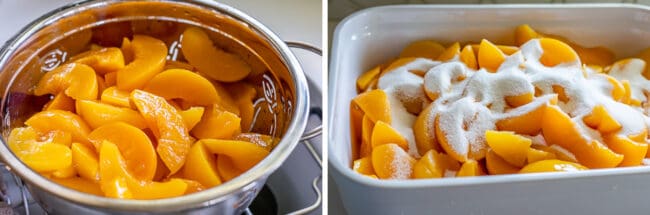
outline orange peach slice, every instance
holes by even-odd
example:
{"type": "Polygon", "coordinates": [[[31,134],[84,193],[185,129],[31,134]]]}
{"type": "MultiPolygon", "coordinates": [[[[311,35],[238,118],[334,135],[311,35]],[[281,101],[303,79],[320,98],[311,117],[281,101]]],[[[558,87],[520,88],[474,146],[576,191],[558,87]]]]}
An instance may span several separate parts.
{"type": "Polygon", "coordinates": [[[495,124],[498,130],[505,131],[512,131],[518,134],[537,135],[541,130],[541,125],[544,115],[546,108],[550,105],[557,104],[557,97],[549,98],[548,102],[544,102],[544,100],[534,101],[524,105],[510,111],[513,114],[508,114],[507,117],[498,120],[495,124]],[[524,112],[518,111],[519,110],[524,110],[524,112]]]}
{"type": "Polygon", "coordinates": [[[505,60],[506,55],[496,46],[487,40],[483,39],[480,44],[477,57],[478,61],[479,68],[485,68],[488,72],[493,72],[497,71],[500,66],[505,60]]]}
{"type": "Polygon", "coordinates": [[[167,47],[162,41],[148,36],[140,35],[135,35],[131,43],[134,60],[121,69],[117,71],[116,82],[117,89],[128,91],[136,89],[140,89],[145,86],[146,83],[163,69],[166,60],[167,52],[167,47]]]}
{"type": "Polygon", "coordinates": [[[506,161],[512,165],[518,167],[522,167],[526,162],[528,150],[533,142],[529,139],[519,135],[514,134],[513,132],[503,131],[495,131],[489,130],[485,132],[485,134],[487,143],[494,152],[506,161]]]}
{"type": "Polygon", "coordinates": [[[379,77],[380,72],[381,72],[381,66],[377,66],[372,69],[364,73],[360,76],[359,77],[356,82],[357,86],[357,90],[360,92],[365,91],[369,87],[371,82],[379,77]]]}
{"type": "Polygon", "coordinates": [[[96,99],[98,92],[98,84],[95,72],[92,68],[83,64],[72,63],[57,67],[52,71],[45,74],[40,80],[34,89],[34,95],[56,94],[63,92],[67,95],[75,99],[96,99]]]}
{"type": "Polygon", "coordinates": [[[644,142],[640,143],[632,140],[628,137],[614,134],[604,135],[604,140],[607,145],[611,150],[624,156],[622,161],[618,166],[636,166],[641,165],[642,161],[646,156],[648,148],[648,144],[644,142]]]}
{"type": "Polygon", "coordinates": [[[69,61],[77,63],[85,64],[93,68],[98,74],[103,75],[107,73],[113,72],[117,71],[125,66],[124,59],[122,52],[119,48],[110,47],[108,48],[103,48],[96,50],[91,50],[77,55],[71,58],[69,61]]]}
{"type": "Polygon", "coordinates": [[[94,130],[88,137],[98,150],[101,143],[105,141],[108,141],[117,146],[126,160],[127,167],[135,178],[146,180],[152,180],[155,174],[157,163],[156,153],[152,143],[147,135],[142,131],[136,127],[122,122],[115,122],[100,127],[94,130]]]}
{"type": "Polygon", "coordinates": [[[147,127],[147,125],[143,117],[136,111],[129,108],[117,107],[108,104],[104,104],[96,101],[86,100],[77,100],[76,104],[76,108],[77,112],[88,124],[92,128],[97,128],[101,126],[115,122],[124,122],[134,126],[140,129],[143,129],[147,127]]]}
{"type": "Polygon", "coordinates": [[[131,42],[128,38],[124,37],[123,38],[122,43],[120,48],[123,54],[124,60],[124,62],[128,64],[129,63],[134,60],[134,54],[133,47],[131,42]]]}
{"type": "Polygon", "coordinates": [[[76,170],[81,177],[90,180],[95,181],[99,181],[99,163],[98,156],[95,151],[95,150],[83,144],[77,143],[72,143],[71,147],[72,153],[72,159],[73,165],[76,170]]]}
{"type": "Polygon", "coordinates": [[[388,98],[385,92],[380,89],[370,91],[357,95],[353,100],[353,103],[357,105],[373,122],[377,123],[378,121],[382,121],[388,124],[392,123],[391,122],[390,109],[388,98]]]}
{"type": "Polygon", "coordinates": [[[60,110],[74,112],[75,110],[75,100],[64,93],[58,93],[55,97],[44,106],[43,110],[60,110]]]}
{"type": "Polygon", "coordinates": [[[411,43],[401,51],[399,58],[408,57],[412,57],[427,58],[433,60],[437,59],[440,54],[444,52],[445,48],[440,44],[434,41],[426,40],[418,41],[411,43]]]}
{"type": "Polygon", "coordinates": [[[149,127],[157,138],[158,143],[156,150],[164,163],[170,171],[170,175],[176,173],[182,166],[185,161],[191,145],[193,142],[184,124],[182,117],[178,111],[163,98],[141,90],[134,90],[131,94],[131,99],[137,107],[139,111],[145,119],[149,127]]]}
{"type": "Polygon", "coordinates": [[[460,44],[457,42],[448,47],[438,56],[437,60],[440,61],[448,61],[460,54],[460,44]]]}
{"type": "Polygon", "coordinates": [[[76,177],[72,177],[70,178],[48,178],[51,180],[65,187],[76,190],[82,192],[96,195],[100,196],[104,196],[104,194],[100,188],[99,184],[97,182],[84,178],[76,177]]]}
{"type": "Polygon", "coordinates": [[[116,85],[117,79],[117,72],[111,72],[104,75],[104,79],[107,86],[108,87],[112,87],[116,85]]]}
{"type": "Polygon", "coordinates": [[[509,106],[514,108],[522,106],[529,103],[533,101],[534,97],[532,92],[528,92],[530,93],[525,93],[520,95],[510,96],[508,96],[504,97],[504,98],[506,102],[509,106]]]}
{"type": "Polygon", "coordinates": [[[485,120],[489,118],[490,110],[483,106],[476,106],[472,108],[460,108],[458,106],[473,105],[468,97],[467,99],[458,100],[447,109],[439,112],[434,121],[435,136],[442,149],[450,156],[460,162],[464,162],[469,159],[480,160],[485,157],[488,147],[485,143],[485,130],[494,130],[494,124],[485,120]]]}
{"type": "Polygon", "coordinates": [[[559,107],[553,105],[545,108],[544,118],[542,121],[542,132],[545,138],[546,142],[552,145],[559,145],[574,154],[578,161],[585,166],[592,168],[604,168],[615,167],[623,160],[623,156],[612,151],[598,141],[589,141],[585,139],[569,116],[562,111],[559,107]]]}
{"type": "Polygon", "coordinates": [[[72,137],[71,133],[59,130],[54,130],[44,133],[40,133],[39,136],[38,141],[54,143],[59,144],[61,144],[69,147],[71,145],[72,141],[72,137]]]}
{"type": "Polygon", "coordinates": [[[476,70],[478,69],[478,64],[477,59],[472,46],[468,45],[466,45],[462,50],[460,53],[460,61],[464,63],[468,68],[476,70]]]}
{"type": "Polygon", "coordinates": [[[50,172],[67,168],[72,165],[72,154],[69,148],[65,145],[48,142],[40,142],[36,141],[37,136],[36,131],[28,127],[26,128],[17,128],[12,130],[8,139],[9,145],[10,148],[17,157],[29,167],[38,172],[50,172]]]}
{"type": "Polygon", "coordinates": [[[118,89],[114,86],[110,87],[109,87],[102,92],[101,97],[101,102],[104,103],[114,105],[119,107],[123,107],[127,108],[136,109],[135,105],[131,102],[129,92],[125,91],[122,91],[118,89]]]}
{"type": "Polygon", "coordinates": [[[489,174],[493,175],[506,174],[511,174],[516,173],[520,170],[519,169],[518,167],[512,165],[497,154],[492,150],[488,150],[487,154],[486,155],[486,166],[489,173],[489,174]]]}
{"type": "Polygon", "coordinates": [[[556,155],[553,153],[546,151],[536,149],[532,148],[529,148],[527,152],[527,163],[532,163],[543,160],[556,159],[556,155]]]}
{"type": "Polygon", "coordinates": [[[469,160],[462,164],[462,165],[456,174],[456,177],[468,177],[485,175],[485,173],[481,164],[474,160],[469,160]]]}
{"type": "Polygon", "coordinates": [[[372,132],[371,139],[371,143],[372,149],[380,145],[393,143],[401,147],[405,150],[408,150],[408,143],[406,139],[397,131],[387,124],[379,120],[375,125],[372,132]]]}
{"type": "Polygon", "coordinates": [[[575,171],[586,170],[589,169],[577,163],[570,162],[552,159],[550,160],[544,160],[529,164],[522,168],[518,173],[529,173],[550,172],[570,172],[575,171]]]}
{"type": "Polygon", "coordinates": [[[170,69],[162,72],[153,77],[143,90],[163,97],[168,100],[176,99],[180,99],[188,103],[193,106],[207,106],[216,103],[220,100],[216,90],[210,81],[198,74],[184,69],[170,69]]]}
{"type": "Polygon", "coordinates": [[[279,140],[279,139],[266,135],[257,133],[241,133],[234,137],[233,140],[236,140],[250,142],[255,144],[261,147],[266,149],[268,151],[272,151],[273,148],[278,144],[279,140]]]}
{"type": "MultiPolygon", "coordinates": [[[[519,48],[514,46],[499,45],[495,45],[498,49],[502,51],[505,55],[511,55],[516,52],[519,51],[519,48]]],[[[478,51],[480,48],[480,44],[473,44],[469,46],[471,46],[475,55],[478,55],[478,51]]]]}
{"type": "Polygon", "coordinates": [[[381,179],[409,179],[413,172],[413,168],[417,161],[409,155],[409,154],[396,144],[385,144],[374,148],[372,152],[371,158],[373,166],[377,176],[381,179]]]}
{"type": "Polygon", "coordinates": [[[56,170],[50,173],[50,176],[54,178],[69,178],[77,175],[77,172],[74,166],[72,165],[66,167],[65,168],[56,170]]]}
{"type": "Polygon", "coordinates": [[[251,68],[241,57],[234,54],[228,53],[214,46],[213,42],[203,30],[195,27],[188,27],[183,33],[181,42],[182,52],[187,61],[193,66],[213,80],[228,82],[233,82],[241,80],[248,76],[252,72],[251,68]]]}
{"type": "MultiPolygon", "coordinates": [[[[386,73],[391,71],[397,68],[405,65],[417,59],[418,58],[411,57],[407,57],[405,58],[399,58],[395,60],[389,64],[384,68],[382,68],[379,77],[380,77],[386,73]]],[[[374,80],[378,80],[378,78],[374,80]]],[[[372,87],[372,82],[371,85],[372,87]]]]}
{"type": "Polygon", "coordinates": [[[189,153],[186,161],[182,170],[182,174],[185,178],[197,181],[198,182],[209,187],[218,185],[222,183],[221,179],[217,171],[217,164],[216,157],[205,149],[205,147],[202,142],[199,141],[192,146],[189,153]]]}
{"type": "Polygon", "coordinates": [[[603,47],[594,47],[586,48],[576,44],[569,42],[567,42],[575,51],[578,55],[580,59],[583,64],[603,66],[611,65],[614,61],[615,57],[614,53],[608,49],[603,47]]]}
{"type": "Polygon", "coordinates": [[[548,38],[540,38],[539,42],[543,51],[542,55],[539,60],[542,64],[549,67],[553,67],[559,64],[566,63],[575,62],[573,61],[580,60],[578,54],[567,44],[559,40],[548,38]]]}
{"type": "Polygon", "coordinates": [[[253,143],[243,141],[227,140],[207,139],[203,139],[198,141],[203,143],[208,151],[215,154],[219,156],[226,156],[230,158],[238,169],[246,171],[254,166],[267,156],[270,152],[263,148],[253,143]]]}
{"type": "Polygon", "coordinates": [[[603,105],[598,105],[593,108],[591,113],[587,115],[583,118],[584,123],[590,127],[598,130],[603,134],[617,131],[621,129],[622,125],[615,120],[608,112],[603,105]]]}
{"type": "Polygon", "coordinates": [[[441,151],[440,145],[439,145],[435,136],[435,125],[434,121],[435,117],[435,111],[434,104],[430,104],[419,114],[414,123],[413,127],[413,131],[416,143],[417,148],[419,153],[422,154],[432,149],[436,151],[441,151]]]}
{"type": "Polygon", "coordinates": [[[239,111],[238,114],[236,112],[232,112],[236,114],[241,118],[241,126],[243,131],[248,131],[252,128],[251,125],[253,120],[254,112],[254,106],[253,101],[256,99],[257,93],[256,89],[250,84],[241,82],[230,84],[227,89],[230,93],[231,97],[234,98],[234,102],[237,106],[239,111]]]}
{"type": "Polygon", "coordinates": [[[529,40],[541,37],[539,34],[528,25],[524,24],[519,26],[515,29],[515,43],[518,47],[529,41],[529,40]]]}
{"type": "MultiPolygon", "coordinates": [[[[363,154],[366,156],[360,156],[360,148],[363,143],[362,138],[362,121],[365,116],[362,110],[356,105],[354,101],[351,101],[349,111],[350,109],[350,135],[351,147],[350,149],[352,157],[355,158],[368,156],[370,154],[363,154]]],[[[369,144],[365,144],[369,147],[366,148],[370,148],[369,144]]]]}
{"type": "Polygon", "coordinates": [[[26,121],[25,120],[25,124],[31,127],[40,132],[45,133],[51,131],[58,130],[68,132],[72,135],[72,141],[84,143],[88,143],[88,135],[90,132],[90,127],[86,124],[82,118],[75,114],[67,111],[55,110],[51,110],[49,111],[45,111],[39,112],[35,114],[26,121]]]}
{"type": "Polygon", "coordinates": [[[352,170],[354,171],[364,175],[373,175],[376,173],[375,172],[372,165],[372,161],[370,157],[364,157],[353,161],[352,170]]]}
{"type": "Polygon", "coordinates": [[[371,140],[375,124],[375,123],[372,122],[368,116],[364,115],[363,119],[362,120],[362,130],[361,128],[362,134],[362,141],[360,147],[360,157],[364,157],[369,156],[372,152],[372,144],[371,140]]]}
{"type": "Polygon", "coordinates": [[[188,109],[180,111],[180,114],[182,117],[185,125],[188,130],[193,130],[194,126],[198,124],[202,117],[204,113],[204,107],[192,107],[188,109]]]}
{"type": "Polygon", "coordinates": [[[445,176],[445,172],[448,170],[456,171],[460,168],[460,164],[458,162],[444,154],[437,152],[433,150],[429,150],[415,164],[413,167],[413,178],[440,178],[445,176]]]}
{"type": "Polygon", "coordinates": [[[231,90],[223,86],[224,85],[218,82],[214,81],[212,83],[216,90],[220,98],[220,102],[219,100],[218,105],[222,111],[223,110],[224,110],[232,113],[239,116],[240,112],[237,101],[236,100],[230,92],[231,90]]]}
{"type": "Polygon", "coordinates": [[[227,111],[220,110],[217,105],[213,105],[206,110],[203,115],[201,120],[191,131],[192,135],[197,138],[202,139],[208,138],[223,139],[230,139],[241,132],[241,119],[236,115],[227,111]]]}
{"type": "Polygon", "coordinates": [[[221,178],[224,182],[228,181],[240,175],[245,171],[238,169],[233,162],[232,159],[227,156],[217,156],[217,169],[221,178]]]}

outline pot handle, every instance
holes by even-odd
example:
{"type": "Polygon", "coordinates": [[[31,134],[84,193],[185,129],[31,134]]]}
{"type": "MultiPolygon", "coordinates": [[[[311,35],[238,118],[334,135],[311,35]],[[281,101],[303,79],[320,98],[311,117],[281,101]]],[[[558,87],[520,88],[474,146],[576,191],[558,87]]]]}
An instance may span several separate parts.
{"type": "MultiPolygon", "coordinates": [[[[322,50],[319,48],[309,44],[301,42],[293,41],[285,41],[286,45],[292,48],[296,48],[308,51],[318,55],[322,57],[322,50]]],[[[301,141],[303,141],[311,139],[322,134],[322,125],[318,125],[318,126],[308,131],[304,132],[300,140],[301,141]]],[[[321,114],[319,113],[313,113],[314,111],[315,110],[310,110],[310,114],[321,114]]]]}

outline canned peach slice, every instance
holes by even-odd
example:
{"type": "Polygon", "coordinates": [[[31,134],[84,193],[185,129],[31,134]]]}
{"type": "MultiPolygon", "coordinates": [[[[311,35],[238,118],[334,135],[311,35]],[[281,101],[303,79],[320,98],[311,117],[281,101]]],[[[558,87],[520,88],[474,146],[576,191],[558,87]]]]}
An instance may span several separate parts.
{"type": "Polygon", "coordinates": [[[374,148],[372,152],[371,158],[373,167],[377,176],[382,179],[408,179],[412,176],[413,172],[413,168],[416,162],[417,161],[413,158],[406,152],[402,148],[395,144],[385,144],[374,148]]]}
{"type": "Polygon", "coordinates": [[[86,145],[78,143],[72,143],[71,147],[72,153],[72,162],[74,167],[79,175],[83,178],[94,181],[99,181],[99,163],[98,156],[96,150],[92,149],[86,145]]]}
{"type": "Polygon", "coordinates": [[[201,143],[205,145],[206,149],[212,153],[218,156],[226,156],[231,159],[235,167],[241,170],[245,171],[253,167],[268,155],[269,151],[253,143],[243,141],[229,140],[207,139],[201,139],[196,143],[201,143]]]}
{"type": "Polygon", "coordinates": [[[593,108],[591,113],[587,115],[583,118],[584,123],[590,127],[596,129],[604,134],[614,132],[620,130],[623,126],[613,118],[608,112],[603,105],[598,105],[593,108]]]}
{"type": "Polygon", "coordinates": [[[361,144],[359,149],[361,158],[362,157],[368,156],[371,154],[372,150],[372,143],[371,141],[374,128],[375,124],[366,114],[362,119],[361,126],[361,136],[362,134],[361,141],[362,139],[361,144]]]}
{"type": "Polygon", "coordinates": [[[480,68],[485,68],[488,72],[493,72],[497,71],[500,66],[505,60],[506,55],[496,46],[487,40],[483,39],[479,46],[477,58],[478,60],[478,64],[480,68]]]}
{"type": "Polygon", "coordinates": [[[519,172],[522,173],[529,173],[550,172],[565,172],[585,170],[588,169],[580,164],[566,161],[552,159],[550,160],[544,160],[529,164],[522,168],[519,172]]]}
{"type": "Polygon", "coordinates": [[[67,111],[57,110],[49,110],[36,113],[24,123],[39,132],[46,133],[50,131],[57,130],[68,132],[72,135],[72,141],[84,143],[89,143],[88,139],[88,135],[90,132],[90,128],[82,118],[75,114],[67,111]]]}
{"type": "Polygon", "coordinates": [[[529,103],[533,101],[534,97],[533,92],[529,92],[527,93],[522,94],[518,95],[506,96],[504,98],[506,102],[509,106],[514,108],[522,106],[529,103]]]}
{"type": "Polygon", "coordinates": [[[372,165],[372,161],[370,157],[364,157],[353,161],[352,169],[357,172],[361,174],[368,175],[373,175],[376,173],[375,172],[372,165]]]}
{"type": "Polygon", "coordinates": [[[65,187],[76,190],[81,192],[88,193],[100,196],[103,196],[104,194],[100,188],[99,184],[97,182],[84,178],[79,177],[61,178],[56,178],[50,177],[49,179],[65,187]]]}
{"type": "Polygon", "coordinates": [[[221,100],[217,103],[220,108],[221,109],[232,113],[239,116],[240,114],[239,108],[236,100],[230,92],[228,92],[232,90],[227,89],[223,84],[216,81],[212,81],[212,83],[218,94],[221,100]]]}
{"type": "Polygon", "coordinates": [[[254,106],[253,101],[257,95],[257,91],[251,84],[238,82],[239,83],[232,83],[227,85],[226,87],[238,108],[239,112],[237,113],[233,112],[241,118],[241,124],[242,130],[247,131],[251,129],[251,125],[253,120],[254,110],[254,106]]]}
{"type": "Polygon", "coordinates": [[[529,148],[527,152],[527,163],[532,163],[543,160],[556,159],[556,155],[553,153],[547,151],[535,149],[536,148],[529,148]]]}
{"type": "Polygon", "coordinates": [[[108,87],[114,87],[116,85],[117,73],[118,72],[111,72],[104,75],[104,79],[108,89],[108,87]]]}
{"type": "Polygon", "coordinates": [[[520,46],[532,39],[539,38],[541,37],[537,32],[528,25],[524,24],[519,26],[515,29],[515,45],[520,46]]]}
{"type": "Polygon", "coordinates": [[[33,139],[16,140],[21,137],[13,138],[11,136],[21,136],[26,134],[20,134],[20,132],[27,132],[23,130],[24,131],[13,132],[10,137],[9,146],[19,159],[35,171],[43,173],[56,171],[70,167],[72,164],[72,156],[70,148],[64,145],[48,142],[39,142],[33,139]]]}
{"type": "Polygon", "coordinates": [[[413,127],[413,131],[416,143],[417,148],[419,153],[422,154],[432,149],[436,151],[441,151],[440,145],[439,145],[435,136],[435,131],[433,119],[435,119],[435,110],[433,102],[427,106],[418,116],[415,121],[413,127]]]}
{"type": "Polygon", "coordinates": [[[537,135],[541,130],[541,123],[544,118],[545,109],[550,105],[553,105],[557,103],[557,98],[553,96],[554,97],[549,97],[545,100],[540,97],[536,98],[537,101],[534,101],[527,104],[511,110],[511,112],[501,119],[498,120],[495,124],[498,130],[505,131],[512,131],[518,134],[537,135]]]}
{"type": "Polygon", "coordinates": [[[408,150],[409,148],[407,140],[397,131],[389,125],[379,120],[375,125],[372,132],[371,139],[371,143],[372,149],[380,145],[387,144],[396,144],[405,150],[408,150]]]}
{"type": "Polygon", "coordinates": [[[163,69],[166,60],[167,52],[167,47],[162,41],[148,36],[140,35],[135,35],[131,43],[133,54],[133,60],[124,67],[117,71],[116,82],[117,89],[128,91],[136,89],[141,89],[146,83],[163,69]]]}
{"type": "Polygon", "coordinates": [[[438,56],[437,60],[440,61],[448,61],[454,58],[460,54],[460,45],[457,41],[456,43],[454,43],[448,47],[438,56]]]}
{"type": "Polygon", "coordinates": [[[129,92],[120,90],[115,87],[116,86],[112,86],[107,88],[102,92],[101,97],[101,102],[107,104],[115,105],[115,106],[128,108],[133,109],[137,109],[130,99],[130,97],[129,92]]]}
{"type": "Polygon", "coordinates": [[[538,40],[543,51],[542,55],[539,60],[542,64],[549,67],[553,67],[559,64],[573,62],[580,59],[578,55],[568,44],[556,39],[546,38],[542,38],[538,40]]]}
{"type": "Polygon", "coordinates": [[[506,174],[511,174],[516,173],[521,169],[517,167],[512,165],[497,154],[492,150],[488,150],[487,154],[486,155],[486,166],[489,173],[489,174],[493,175],[506,174]]]}
{"type": "Polygon", "coordinates": [[[163,98],[141,90],[134,90],[131,94],[131,99],[134,103],[146,121],[148,126],[156,137],[157,141],[156,151],[164,163],[170,171],[170,175],[174,174],[181,168],[184,163],[192,143],[193,142],[184,123],[181,114],[163,98]]]}
{"type": "Polygon", "coordinates": [[[79,63],[87,65],[93,68],[98,74],[103,75],[107,73],[113,72],[117,71],[125,66],[124,57],[121,50],[118,48],[112,47],[107,48],[103,48],[96,50],[92,50],[76,55],[69,60],[72,62],[79,63]]]}
{"type": "Polygon", "coordinates": [[[207,108],[198,124],[191,130],[191,134],[195,137],[201,139],[211,138],[218,139],[230,139],[241,132],[241,119],[236,115],[230,112],[219,109],[219,105],[214,105],[207,108]]]}
{"type": "Polygon", "coordinates": [[[370,85],[373,80],[377,79],[381,71],[381,66],[377,66],[369,70],[364,73],[358,78],[356,82],[357,86],[357,90],[361,91],[365,91],[370,85]]]}
{"type": "Polygon", "coordinates": [[[156,75],[149,81],[143,90],[162,97],[168,100],[179,99],[189,104],[194,106],[196,105],[205,106],[216,103],[220,100],[216,90],[210,81],[198,74],[184,69],[171,69],[162,72],[156,75]]]}
{"type": "Polygon", "coordinates": [[[438,178],[445,177],[446,171],[459,171],[460,165],[457,161],[445,154],[436,152],[435,150],[429,150],[417,161],[413,167],[413,178],[438,178]]]}
{"type": "Polygon", "coordinates": [[[475,160],[469,160],[462,164],[460,168],[456,174],[456,177],[468,177],[485,175],[483,168],[480,163],[475,160]]]}
{"type": "Polygon", "coordinates": [[[383,90],[378,89],[366,92],[365,92],[355,97],[353,101],[373,122],[382,121],[389,124],[391,123],[390,108],[388,98],[386,94],[383,90]]]}
{"type": "Polygon", "coordinates": [[[196,181],[187,179],[179,178],[176,180],[180,180],[187,184],[187,186],[186,190],[184,194],[189,194],[201,191],[206,189],[206,187],[202,184],[196,181]]]}
{"type": "Polygon", "coordinates": [[[217,167],[219,174],[224,182],[232,179],[240,175],[245,171],[241,170],[236,167],[235,166],[232,160],[232,159],[227,156],[217,156],[217,167]]]}
{"type": "Polygon", "coordinates": [[[445,49],[442,45],[434,41],[428,40],[421,40],[423,41],[418,41],[411,43],[403,49],[399,56],[400,58],[407,57],[416,57],[427,58],[433,60],[437,59],[439,55],[443,53],[445,49]]]}
{"type": "Polygon", "coordinates": [[[43,110],[60,110],[74,112],[75,110],[75,100],[61,92],[57,94],[56,95],[56,96],[44,106],[43,110]]]}
{"type": "Polygon", "coordinates": [[[69,178],[77,175],[77,172],[73,165],[71,165],[61,169],[56,170],[50,173],[51,177],[58,178],[69,178]]]}
{"type": "Polygon", "coordinates": [[[40,95],[51,94],[55,95],[63,91],[67,95],[75,99],[96,99],[98,92],[98,84],[95,72],[92,68],[84,64],[70,63],[56,68],[52,71],[44,74],[34,89],[34,95],[40,95]]]}
{"type": "Polygon", "coordinates": [[[134,126],[140,129],[143,129],[147,127],[145,120],[139,112],[129,108],[119,107],[114,106],[95,101],[87,100],[76,100],[76,108],[77,112],[88,124],[92,128],[97,128],[101,126],[115,122],[124,122],[134,126]]]}
{"type": "Polygon", "coordinates": [[[473,46],[469,45],[467,45],[461,50],[460,55],[460,61],[464,63],[468,68],[476,70],[479,68],[476,56],[473,46]]]}
{"type": "MultiPolygon", "coordinates": [[[[500,45],[495,45],[503,54],[507,55],[511,55],[520,50],[519,49],[519,48],[514,46],[500,45]]],[[[473,50],[475,55],[478,55],[478,51],[480,48],[480,44],[473,44],[469,45],[471,46],[473,50]]]]}
{"type": "Polygon", "coordinates": [[[100,127],[94,130],[90,133],[89,138],[98,150],[101,143],[105,141],[108,141],[117,146],[124,157],[127,167],[133,176],[139,179],[145,180],[149,180],[153,179],[156,169],[157,164],[156,155],[152,142],[144,132],[136,127],[123,122],[115,122],[100,127]]]}
{"type": "Polygon", "coordinates": [[[186,110],[183,110],[179,112],[183,119],[185,125],[188,130],[189,130],[193,129],[196,124],[198,124],[202,117],[204,113],[205,108],[203,107],[198,106],[196,107],[192,107],[186,110]]]}
{"type": "Polygon", "coordinates": [[[514,134],[513,132],[501,131],[495,131],[489,130],[485,132],[485,134],[487,143],[494,152],[501,157],[506,161],[512,165],[517,167],[521,167],[526,164],[527,154],[528,150],[532,144],[531,140],[522,136],[514,134]]]}
{"type": "Polygon", "coordinates": [[[648,144],[644,142],[637,142],[625,136],[614,134],[604,135],[604,141],[611,150],[624,156],[619,166],[637,166],[642,164],[642,160],[646,157],[646,155],[648,148],[648,144]]]}
{"type": "Polygon", "coordinates": [[[252,70],[250,66],[239,56],[226,52],[217,47],[215,47],[212,41],[204,31],[195,27],[189,27],[183,32],[181,41],[182,53],[188,62],[210,78],[218,81],[233,82],[241,80],[248,76],[252,70]]]}
{"type": "Polygon", "coordinates": [[[243,133],[239,134],[233,138],[235,140],[244,141],[253,143],[261,147],[267,149],[265,150],[270,151],[278,144],[279,140],[279,139],[267,135],[255,133],[243,133]]]}
{"type": "Polygon", "coordinates": [[[212,153],[208,152],[202,142],[198,141],[190,149],[187,159],[182,170],[181,170],[183,177],[189,179],[194,180],[209,187],[215,186],[221,184],[222,181],[217,171],[217,163],[216,158],[212,153]]]}

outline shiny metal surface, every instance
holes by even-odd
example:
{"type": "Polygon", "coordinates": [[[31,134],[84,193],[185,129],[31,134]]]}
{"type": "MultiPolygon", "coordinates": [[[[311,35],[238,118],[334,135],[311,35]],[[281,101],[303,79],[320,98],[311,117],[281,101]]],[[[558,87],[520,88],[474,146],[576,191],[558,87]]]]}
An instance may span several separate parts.
{"type": "MultiPolygon", "coordinates": [[[[278,88],[287,90],[288,94],[278,93],[281,97],[274,101],[288,107],[281,109],[287,112],[284,118],[285,126],[281,126],[282,140],[269,156],[244,174],[224,184],[198,193],[174,198],[155,200],[122,200],[100,197],[79,192],[66,188],[50,181],[31,170],[16,158],[4,143],[0,145],[0,156],[13,172],[18,175],[26,182],[33,197],[50,213],[65,214],[77,213],[88,214],[133,214],[156,213],[218,214],[239,214],[243,212],[263,185],[268,176],[281,165],[297,144],[306,125],[307,119],[309,97],[307,83],[299,64],[286,45],[272,32],[257,21],[245,14],[228,6],[211,1],[196,0],[187,2],[157,1],[150,5],[135,1],[120,2],[116,1],[88,1],[66,6],[45,15],[29,25],[7,43],[0,52],[0,86],[7,87],[0,90],[2,94],[2,110],[3,134],[7,134],[12,125],[20,124],[22,115],[9,111],[14,104],[6,98],[11,93],[23,91],[34,85],[35,74],[18,74],[25,71],[25,66],[43,52],[42,48],[46,47],[61,37],[69,36],[76,31],[80,31],[79,26],[71,24],[70,19],[88,13],[100,13],[111,11],[113,15],[127,17],[135,14],[120,13],[121,10],[137,11],[137,16],[165,18],[202,24],[242,42],[244,47],[256,53],[268,64],[272,74],[276,76],[278,88]],[[180,8],[183,12],[171,10],[180,8]]],[[[99,23],[108,17],[99,17],[99,19],[89,24],[99,23]]]]}

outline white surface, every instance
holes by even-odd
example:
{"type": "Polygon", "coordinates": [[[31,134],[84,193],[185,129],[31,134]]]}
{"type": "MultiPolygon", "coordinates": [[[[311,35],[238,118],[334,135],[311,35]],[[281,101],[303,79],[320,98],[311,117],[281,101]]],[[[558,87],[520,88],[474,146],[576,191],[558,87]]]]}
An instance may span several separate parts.
{"type": "MultiPolygon", "coordinates": [[[[587,171],[571,173],[492,176],[456,179],[452,178],[432,180],[388,181],[375,180],[356,174],[349,169],[350,157],[349,102],[356,94],[354,81],[363,72],[378,64],[397,56],[402,47],[412,40],[433,39],[446,43],[454,41],[478,41],[483,38],[499,43],[513,40],[513,30],[518,24],[527,23],[541,31],[565,36],[584,45],[603,45],[615,51],[619,58],[631,55],[650,45],[650,11],[645,7],[614,5],[607,8],[595,6],[514,6],[502,7],[494,6],[409,6],[376,8],[364,11],[347,18],[339,26],[333,40],[330,68],[329,104],[330,118],[328,142],[329,150],[330,174],[338,185],[342,203],[350,214],[420,214],[426,211],[438,214],[615,214],[647,214],[648,207],[644,199],[650,189],[645,183],[650,179],[650,167],[626,168],[587,171]]],[[[337,202],[331,201],[330,205],[335,206],[337,202]]]]}

